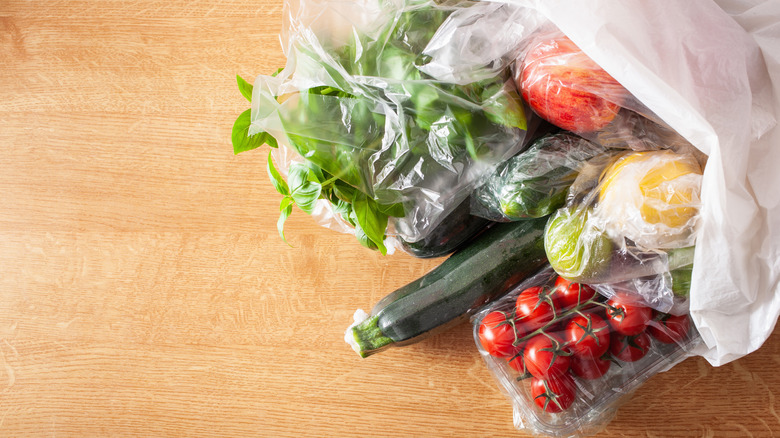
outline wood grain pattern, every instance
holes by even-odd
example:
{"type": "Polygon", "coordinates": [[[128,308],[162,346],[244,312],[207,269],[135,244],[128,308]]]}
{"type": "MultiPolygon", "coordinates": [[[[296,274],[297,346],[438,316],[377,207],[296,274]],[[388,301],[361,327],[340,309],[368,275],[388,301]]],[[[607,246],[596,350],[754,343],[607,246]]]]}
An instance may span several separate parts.
{"type": "MultiPolygon", "coordinates": [[[[361,248],[349,237],[320,228],[298,211],[290,220],[287,232],[293,248],[282,243],[275,230],[279,200],[265,174],[265,152],[232,155],[229,139],[233,120],[247,105],[234,86],[236,73],[248,78],[272,72],[285,61],[278,39],[282,12],[281,0],[173,0],[32,1],[4,0],[0,5],[0,191],[0,436],[274,436],[427,436],[525,436],[513,428],[511,408],[478,356],[467,324],[419,343],[361,360],[341,340],[355,308],[368,308],[388,292],[435,267],[437,260],[420,261],[399,253],[385,258],[361,248]]],[[[775,335],[756,353],[717,369],[695,358],[649,380],[621,410],[602,436],[772,436],[780,434],[780,422],[775,395],[780,387],[780,337],[775,335]]]]}

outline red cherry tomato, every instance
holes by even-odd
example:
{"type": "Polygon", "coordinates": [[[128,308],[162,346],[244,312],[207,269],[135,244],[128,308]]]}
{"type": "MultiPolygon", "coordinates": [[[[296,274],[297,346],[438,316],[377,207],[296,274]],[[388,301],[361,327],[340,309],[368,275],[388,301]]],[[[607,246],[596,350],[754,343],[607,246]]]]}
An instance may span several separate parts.
{"type": "Polygon", "coordinates": [[[527,343],[523,352],[524,362],[529,373],[537,378],[544,379],[564,374],[569,369],[571,353],[565,350],[563,341],[558,336],[547,334],[539,334],[530,339],[527,343]]]}
{"type": "Polygon", "coordinates": [[[527,289],[520,293],[516,300],[516,317],[518,321],[522,323],[525,329],[529,332],[536,330],[554,319],[556,308],[548,290],[542,287],[536,286],[527,289]]]}
{"type": "Polygon", "coordinates": [[[535,403],[546,412],[555,413],[562,412],[569,408],[573,404],[576,393],[576,386],[572,378],[568,373],[545,380],[533,377],[531,385],[531,393],[535,403]]]}
{"type": "Polygon", "coordinates": [[[584,303],[594,297],[596,293],[594,289],[589,286],[583,284],[571,282],[563,277],[557,277],[553,291],[553,298],[558,305],[563,310],[567,310],[584,303]]]}
{"type": "Polygon", "coordinates": [[[634,362],[644,357],[650,349],[650,337],[646,332],[642,332],[637,335],[631,336],[627,336],[619,334],[615,334],[611,341],[610,352],[613,357],[625,362],[634,362]]]}
{"type": "Polygon", "coordinates": [[[573,355],[588,358],[599,358],[608,350],[610,341],[610,328],[608,323],[598,315],[591,313],[573,315],[566,327],[564,337],[567,347],[573,355]]]}
{"type": "Polygon", "coordinates": [[[584,379],[596,379],[602,377],[609,369],[611,365],[611,360],[597,357],[591,357],[573,356],[570,365],[572,373],[577,376],[584,379]]]}
{"type": "Polygon", "coordinates": [[[606,313],[609,323],[613,329],[621,334],[628,336],[636,335],[643,331],[653,316],[653,310],[650,308],[638,303],[637,300],[625,294],[616,294],[607,301],[607,306],[606,313]]]}
{"type": "Polygon", "coordinates": [[[523,343],[518,346],[518,352],[511,357],[507,358],[509,366],[519,373],[524,374],[528,372],[525,366],[524,359],[522,352],[526,344],[527,343],[523,343]]]}
{"type": "Polygon", "coordinates": [[[514,344],[516,339],[515,328],[511,320],[505,313],[498,311],[494,311],[487,314],[480,323],[478,333],[478,337],[482,346],[490,355],[498,357],[511,357],[519,350],[514,344]]]}
{"type": "Polygon", "coordinates": [[[686,315],[667,315],[656,321],[651,322],[648,331],[654,338],[663,343],[669,344],[680,343],[686,338],[690,327],[690,318],[686,315]]]}

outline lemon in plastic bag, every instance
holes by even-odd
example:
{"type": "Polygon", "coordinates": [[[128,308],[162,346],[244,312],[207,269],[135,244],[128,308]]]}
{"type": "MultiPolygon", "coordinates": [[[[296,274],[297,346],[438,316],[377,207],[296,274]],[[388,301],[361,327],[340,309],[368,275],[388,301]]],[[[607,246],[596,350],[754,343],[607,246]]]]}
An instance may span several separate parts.
{"type": "Polygon", "coordinates": [[[692,155],[680,154],[667,150],[631,152],[622,155],[601,174],[598,204],[595,213],[607,234],[614,240],[619,242],[626,238],[645,248],[660,249],[678,248],[693,244],[693,230],[699,210],[702,170],[698,162],[692,155]]]}

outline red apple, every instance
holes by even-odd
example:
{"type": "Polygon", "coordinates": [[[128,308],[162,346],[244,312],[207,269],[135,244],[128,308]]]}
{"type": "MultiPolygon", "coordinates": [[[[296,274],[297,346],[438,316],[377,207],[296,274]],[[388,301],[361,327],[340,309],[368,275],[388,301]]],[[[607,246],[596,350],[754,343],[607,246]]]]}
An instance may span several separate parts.
{"type": "Polygon", "coordinates": [[[517,85],[523,97],[537,114],[549,122],[563,129],[581,134],[600,130],[610,123],[620,110],[627,92],[620,84],[586,55],[566,36],[560,35],[539,41],[532,46],[520,63],[520,72],[517,85]]]}

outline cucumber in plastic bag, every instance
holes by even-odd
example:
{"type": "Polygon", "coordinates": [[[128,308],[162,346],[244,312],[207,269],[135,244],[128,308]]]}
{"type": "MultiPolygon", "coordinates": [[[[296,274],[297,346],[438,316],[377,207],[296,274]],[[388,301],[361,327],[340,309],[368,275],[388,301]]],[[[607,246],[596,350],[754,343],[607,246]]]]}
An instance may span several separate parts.
{"type": "Polygon", "coordinates": [[[503,163],[472,195],[472,214],[496,221],[508,221],[547,216],[565,204],[568,191],[578,174],[581,164],[591,158],[604,152],[604,148],[575,135],[564,132],[545,136],[535,141],[531,147],[503,163]]]}

